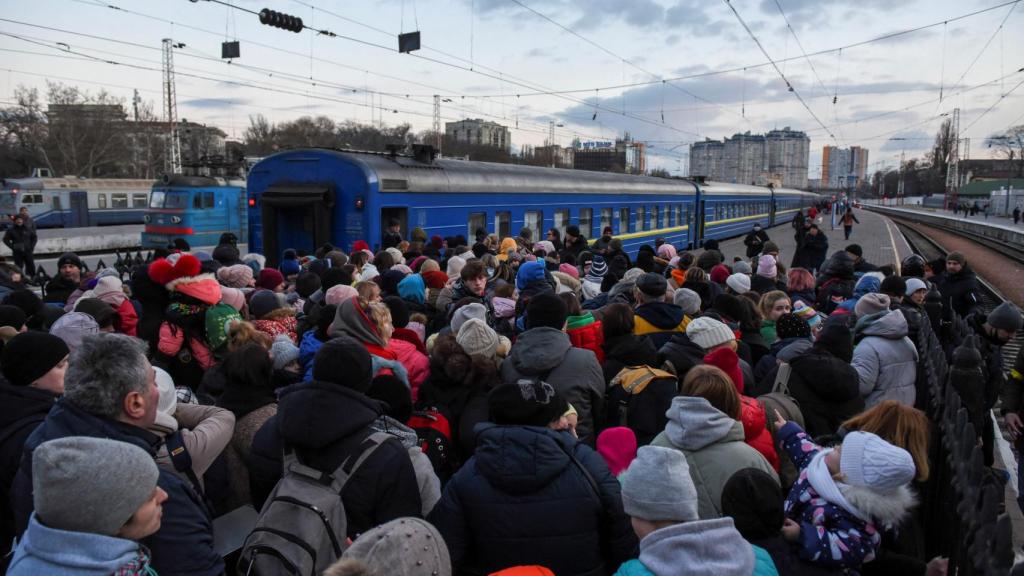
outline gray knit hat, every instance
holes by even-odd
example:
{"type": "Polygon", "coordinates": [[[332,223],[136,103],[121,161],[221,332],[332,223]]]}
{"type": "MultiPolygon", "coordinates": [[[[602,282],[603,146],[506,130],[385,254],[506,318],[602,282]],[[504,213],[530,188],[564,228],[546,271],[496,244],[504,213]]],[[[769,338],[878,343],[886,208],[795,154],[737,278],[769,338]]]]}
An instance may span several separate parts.
{"type": "Polygon", "coordinates": [[[740,294],[750,291],[751,287],[751,279],[748,275],[740,273],[735,273],[726,278],[726,285],[734,291],[735,293],[740,294]]]}
{"type": "Polygon", "coordinates": [[[35,449],[32,462],[34,512],[44,524],[55,529],[115,536],[141,506],[152,497],[160,473],[152,456],[137,445],[107,439],[78,436],[74,436],[44,442],[35,449]]]}
{"type": "Polygon", "coordinates": [[[732,330],[728,326],[722,322],[713,318],[707,317],[699,317],[694,319],[687,325],[686,332],[687,337],[694,343],[706,350],[735,339],[736,337],[732,330]]]}
{"type": "Polygon", "coordinates": [[[492,359],[495,357],[499,343],[498,334],[482,320],[478,318],[471,318],[462,324],[456,336],[456,340],[460,347],[470,356],[479,356],[492,359]]]}
{"type": "Polygon", "coordinates": [[[451,576],[452,572],[449,552],[441,534],[429,522],[416,518],[408,517],[396,519],[376,527],[362,534],[343,554],[343,558],[360,560],[373,570],[381,574],[396,576],[451,576]]]}
{"type": "Polygon", "coordinates": [[[621,494],[624,511],[630,516],[651,521],[694,521],[698,519],[698,497],[685,456],[677,449],[655,446],[644,446],[639,449],[636,457],[625,472],[620,475],[621,494]]]}
{"type": "Polygon", "coordinates": [[[854,486],[862,486],[879,490],[888,491],[910,483],[916,475],[916,469],[912,456],[902,448],[892,445],[873,433],[855,431],[849,433],[844,437],[840,459],[840,470],[845,477],[845,482],[854,486]]]}
{"type": "Polygon", "coordinates": [[[270,350],[270,355],[273,360],[273,367],[276,369],[282,369],[299,358],[299,348],[294,345],[289,336],[283,334],[276,336],[270,350]]]}
{"type": "Polygon", "coordinates": [[[869,293],[862,296],[857,302],[854,308],[855,315],[859,318],[865,316],[882,312],[889,309],[891,301],[889,296],[881,293],[869,293]]]}
{"type": "Polygon", "coordinates": [[[753,271],[751,265],[745,261],[741,260],[733,263],[732,267],[734,273],[738,273],[748,275],[752,274],[753,271]]]}
{"type": "Polygon", "coordinates": [[[54,322],[50,329],[50,333],[64,340],[70,350],[74,350],[80,346],[84,336],[98,334],[99,332],[99,325],[93,317],[87,314],[80,312],[71,312],[63,315],[54,322]]]}
{"type": "Polygon", "coordinates": [[[699,312],[701,303],[700,296],[692,290],[685,288],[681,288],[676,290],[673,296],[673,301],[675,305],[681,307],[685,315],[693,316],[699,312]]]}
{"type": "Polygon", "coordinates": [[[487,308],[482,304],[474,302],[460,307],[452,315],[450,325],[452,333],[457,334],[464,323],[471,318],[477,318],[486,321],[487,308]]]}
{"type": "Polygon", "coordinates": [[[986,323],[995,328],[1010,332],[1021,330],[1024,319],[1019,308],[1011,302],[1005,301],[993,310],[986,319],[986,323]]]}

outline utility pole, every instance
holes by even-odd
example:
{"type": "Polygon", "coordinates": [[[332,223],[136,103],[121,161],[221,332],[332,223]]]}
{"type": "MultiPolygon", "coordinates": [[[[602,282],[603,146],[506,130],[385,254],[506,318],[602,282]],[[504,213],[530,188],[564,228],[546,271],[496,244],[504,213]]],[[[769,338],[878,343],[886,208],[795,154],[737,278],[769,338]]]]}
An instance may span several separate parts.
{"type": "Polygon", "coordinates": [[[946,181],[947,195],[951,194],[952,198],[951,202],[947,202],[947,207],[954,205],[958,200],[958,193],[960,184],[959,171],[960,145],[959,128],[960,112],[959,108],[955,108],[953,112],[953,118],[951,123],[952,135],[952,144],[947,165],[947,176],[946,181]]]}
{"type": "Polygon", "coordinates": [[[904,172],[905,152],[906,151],[902,151],[900,157],[899,180],[898,184],[896,204],[901,206],[902,200],[905,194],[904,172]]]}
{"type": "Polygon", "coordinates": [[[173,49],[184,47],[183,43],[174,44],[172,39],[166,37],[163,41],[163,99],[165,120],[167,125],[168,146],[165,156],[165,173],[170,174],[181,173],[181,152],[177,118],[177,109],[173,54],[173,49]]]}
{"type": "Polygon", "coordinates": [[[441,131],[440,110],[440,95],[435,94],[433,97],[433,120],[434,146],[438,154],[440,154],[442,150],[442,144],[443,140],[441,131]]]}

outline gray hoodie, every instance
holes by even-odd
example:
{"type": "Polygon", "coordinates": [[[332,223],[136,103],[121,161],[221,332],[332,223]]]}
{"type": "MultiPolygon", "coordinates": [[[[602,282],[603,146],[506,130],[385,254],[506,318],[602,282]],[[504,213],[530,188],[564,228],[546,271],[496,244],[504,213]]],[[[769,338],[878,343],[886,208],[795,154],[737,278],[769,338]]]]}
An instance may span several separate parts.
{"type": "Polygon", "coordinates": [[[908,324],[901,310],[892,310],[864,317],[858,321],[855,334],[858,342],[854,350],[851,364],[858,373],[861,396],[865,398],[865,407],[869,408],[885,400],[893,399],[910,406],[915,404],[918,353],[912,341],[908,337],[908,324]]]}
{"type": "Polygon", "coordinates": [[[382,432],[397,437],[408,452],[412,463],[419,488],[422,507],[422,513],[425,518],[440,499],[440,482],[429,459],[420,446],[418,436],[414,430],[389,416],[382,415],[369,426],[373,432],[382,432]]]}
{"type": "Polygon", "coordinates": [[[721,504],[722,489],[734,473],[745,468],[754,468],[764,471],[777,479],[777,475],[765,458],[746,443],[742,424],[713,407],[706,399],[699,397],[676,396],[666,414],[669,420],[664,431],[652,441],[651,445],[675,448],[685,455],[699,499],[698,514],[701,519],[713,519],[722,517],[721,504]]]}
{"type": "Polygon", "coordinates": [[[754,572],[755,558],[753,550],[736,529],[732,518],[727,517],[718,519],[689,522],[673,525],[650,533],[640,543],[639,561],[656,576],[674,576],[683,572],[690,576],[749,576],[754,572]]]}

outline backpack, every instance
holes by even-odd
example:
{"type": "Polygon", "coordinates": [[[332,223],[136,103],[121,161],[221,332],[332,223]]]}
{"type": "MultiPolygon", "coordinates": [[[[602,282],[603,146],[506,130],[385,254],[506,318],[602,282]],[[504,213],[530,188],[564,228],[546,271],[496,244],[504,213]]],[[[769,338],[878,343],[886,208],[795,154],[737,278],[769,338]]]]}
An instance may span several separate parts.
{"type": "Polygon", "coordinates": [[[428,406],[414,411],[407,424],[411,428],[416,432],[420,448],[427,456],[442,485],[450,479],[459,468],[458,455],[453,442],[452,427],[448,418],[441,409],[436,406],[428,406]]]}
{"type": "Polygon", "coordinates": [[[608,393],[607,427],[624,426],[630,428],[636,434],[638,447],[647,445],[664,429],[668,421],[666,413],[679,389],[678,378],[670,372],[645,366],[624,367],[611,381],[608,393]]]}
{"type": "Polygon", "coordinates": [[[361,443],[359,453],[348,457],[331,473],[322,472],[301,463],[292,448],[286,445],[284,449],[283,467],[284,473],[265,503],[254,528],[245,540],[238,566],[238,573],[259,576],[287,574],[304,576],[321,573],[340,557],[347,546],[347,517],[341,495],[346,483],[361,465],[391,436],[385,433],[378,432],[370,435],[361,443]]]}
{"type": "Polygon", "coordinates": [[[779,365],[776,377],[771,392],[757,397],[757,401],[765,411],[767,427],[771,435],[779,456],[780,467],[779,475],[784,490],[796,482],[799,472],[784,449],[780,448],[773,425],[776,410],[788,421],[796,422],[803,428],[805,424],[799,404],[790,394],[788,384],[792,369],[788,362],[784,362],[779,365]]]}

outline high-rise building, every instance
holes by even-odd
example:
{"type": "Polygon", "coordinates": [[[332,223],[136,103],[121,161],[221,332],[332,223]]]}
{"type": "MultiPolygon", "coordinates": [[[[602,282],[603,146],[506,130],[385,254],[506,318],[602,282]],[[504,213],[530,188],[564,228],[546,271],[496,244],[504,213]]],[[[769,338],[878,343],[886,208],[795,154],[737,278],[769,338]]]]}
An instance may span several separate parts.
{"type": "Polygon", "coordinates": [[[489,146],[506,150],[511,150],[511,139],[508,127],[497,123],[478,119],[466,119],[455,122],[446,122],[445,127],[445,135],[456,142],[482,146],[489,146]]]}
{"type": "Polygon", "coordinates": [[[822,172],[821,183],[823,187],[832,188],[843,188],[855,186],[866,179],[868,160],[868,150],[858,146],[853,146],[849,148],[841,148],[833,146],[824,146],[822,154],[822,172]]]}
{"type": "Polygon", "coordinates": [[[773,130],[764,135],[747,133],[735,135],[720,142],[708,139],[690,146],[690,176],[705,176],[710,180],[734,183],[762,185],[772,184],[778,186],[794,188],[806,188],[809,157],[809,139],[806,134],[786,127],[780,130],[773,130]]]}
{"type": "Polygon", "coordinates": [[[576,169],[634,174],[644,174],[646,170],[646,145],[641,142],[634,142],[627,133],[624,138],[613,141],[574,141],[573,167],[576,169]]]}

